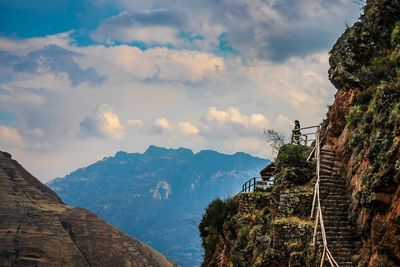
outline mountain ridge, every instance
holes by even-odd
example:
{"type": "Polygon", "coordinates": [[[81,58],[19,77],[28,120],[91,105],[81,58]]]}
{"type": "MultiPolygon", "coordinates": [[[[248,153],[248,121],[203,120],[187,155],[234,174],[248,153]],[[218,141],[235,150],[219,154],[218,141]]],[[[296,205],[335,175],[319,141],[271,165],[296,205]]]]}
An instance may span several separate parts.
{"type": "Polygon", "coordinates": [[[197,230],[191,223],[199,220],[202,212],[207,203],[216,197],[226,198],[239,192],[243,183],[254,176],[259,176],[259,171],[270,161],[241,152],[230,155],[211,150],[202,150],[196,153],[186,148],[165,148],[152,145],[144,153],[128,153],[120,150],[112,156],[107,157],[86,167],[77,169],[64,177],[55,179],[48,183],[62,198],[67,204],[86,207],[117,227],[147,243],[166,254],[175,261],[185,266],[194,266],[200,264],[202,252],[197,230]]]}

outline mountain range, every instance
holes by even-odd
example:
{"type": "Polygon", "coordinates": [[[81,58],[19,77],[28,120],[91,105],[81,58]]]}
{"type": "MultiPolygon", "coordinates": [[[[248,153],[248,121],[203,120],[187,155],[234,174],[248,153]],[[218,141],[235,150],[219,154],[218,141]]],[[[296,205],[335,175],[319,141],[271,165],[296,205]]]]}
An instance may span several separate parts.
{"type": "Polygon", "coordinates": [[[134,153],[118,152],[113,156],[107,157],[87,167],[76,170],[62,178],[57,178],[47,184],[68,204],[89,209],[108,222],[130,235],[148,244],[161,252],[175,262],[182,266],[197,266],[201,264],[203,252],[201,248],[197,225],[207,204],[216,197],[225,198],[234,195],[239,192],[243,183],[258,174],[270,161],[240,152],[230,155],[223,154],[210,150],[205,150],[195,153],[186,148],[170,149],[155,146],[151,146],[143,153],[134,153]]]}

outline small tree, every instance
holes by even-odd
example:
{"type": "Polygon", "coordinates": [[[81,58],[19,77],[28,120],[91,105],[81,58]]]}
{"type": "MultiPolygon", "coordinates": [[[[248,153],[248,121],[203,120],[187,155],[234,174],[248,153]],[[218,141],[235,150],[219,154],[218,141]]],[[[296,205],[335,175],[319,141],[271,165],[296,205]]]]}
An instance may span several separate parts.
{"type": "Polygon", "coordinates": [[[272,149],[273,154],[276,155],[281,147],[286,143],[287,143],[287,141],[284,135],[281,134],[274,129],[270,129],[266,128],[268,129],[264,129],[264,135],[266,140],[270,145],[272,149]]]}

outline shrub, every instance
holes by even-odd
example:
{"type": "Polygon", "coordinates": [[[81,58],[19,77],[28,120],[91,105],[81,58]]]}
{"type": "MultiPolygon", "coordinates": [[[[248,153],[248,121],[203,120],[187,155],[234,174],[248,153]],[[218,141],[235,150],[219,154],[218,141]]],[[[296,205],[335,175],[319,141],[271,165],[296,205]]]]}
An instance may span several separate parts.
{"type": "Polygon", "coordinates": [[[223,235],[223,231],[224,223],[228,217],[235,215],[238,211],[238,202],[233,199],[228,199],[224,201],[218,198],[210,203],[207,207],[205,212],[199,225],[200,234],[205,251],[213,251],[216,244],[220,235],[224,236],[223,235]]]}
{"type": "Polygon", "coordinates": [[[288,144],[281,147],[277,156],[276,162],[277,166],[277,172],[276,177],[278,186],[282,186],[285,187],[292,184],[300,185],[305,183],[311,179],[315,174],[315,168],[311,163],[307,161],[308,156],[310,152],[310,148],[308,147],[297,145],[288,144]]]}

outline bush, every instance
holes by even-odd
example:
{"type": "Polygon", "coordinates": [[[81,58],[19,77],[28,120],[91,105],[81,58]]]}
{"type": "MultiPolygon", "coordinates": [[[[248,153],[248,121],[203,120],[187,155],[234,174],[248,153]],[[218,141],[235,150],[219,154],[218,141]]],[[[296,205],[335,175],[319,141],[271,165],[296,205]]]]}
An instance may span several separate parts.
{"type": "Polygon", "coordinates": [[[307,161],[311,149],[308,147],[297,145],[288,144],[281,147],[278,154],[276,161],[277,167],[277,172],[276,176],[277,180],[277,184],[284,187],[295,184],[296,185],[300,185],[304,184],[310,180],[315,174],[315,169],[314,165],[307,161]]]}
{"type": "Polygon", "coordinates": [[[208,205],[200,223],[199,226],[200,235],[202,239],[203,248],[209,252],[213,251],[216,244],[218,240],[219,236],[223,236],[223,229],[225,221],[230,217],[234,215],[238,212],[238,202],[233,199],[228,199],[224,201],[218,198],[217,198],[208,205]]]}

